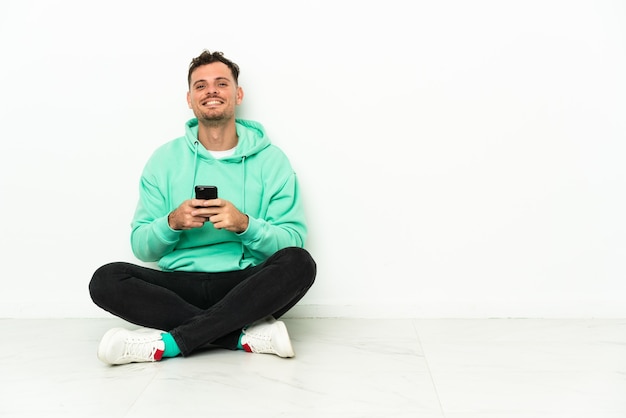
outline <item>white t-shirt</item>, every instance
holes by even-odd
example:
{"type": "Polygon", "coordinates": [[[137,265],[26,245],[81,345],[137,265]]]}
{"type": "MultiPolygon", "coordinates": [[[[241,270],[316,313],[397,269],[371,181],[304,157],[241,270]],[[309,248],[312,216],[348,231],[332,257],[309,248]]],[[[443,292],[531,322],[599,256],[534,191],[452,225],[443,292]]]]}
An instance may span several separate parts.
{"type": "Polygon", "coordinates": [[[234,147],[228,150],[218,151],[214,151],[208,150],[211,155],[216,159],[220,159],[228,157],[233,155],[236,149],[236,147],[234,147]]]}

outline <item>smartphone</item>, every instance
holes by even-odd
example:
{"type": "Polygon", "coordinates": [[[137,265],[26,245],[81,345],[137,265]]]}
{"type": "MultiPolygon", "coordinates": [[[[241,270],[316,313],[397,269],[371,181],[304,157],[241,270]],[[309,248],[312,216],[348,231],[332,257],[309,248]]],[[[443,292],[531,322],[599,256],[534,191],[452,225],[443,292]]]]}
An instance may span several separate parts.
{"type": "Polygon", "coordinates": [[[195,186],[195,195],[196,199],[200,199],[207,200],[216,199],[218,198],[217,187],[215,186],[209,186],[197,185],[199,186],[195,186]]]}

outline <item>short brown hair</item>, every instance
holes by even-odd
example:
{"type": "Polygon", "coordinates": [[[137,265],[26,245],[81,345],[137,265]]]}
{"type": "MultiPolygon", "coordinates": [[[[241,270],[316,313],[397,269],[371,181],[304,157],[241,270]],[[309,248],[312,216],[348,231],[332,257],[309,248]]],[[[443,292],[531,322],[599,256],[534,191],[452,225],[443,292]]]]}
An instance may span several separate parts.
{"type": "Polygon", "coordinates": [[[225,57],[222,52],[214,51],[216,52],[211,52],[205,49],[198,57],[192,59],[189,67],[188,78],[188,84],[190,87],[191,77],[192,73],[199,67],[205,65],[217,62],[221,62],[228,66],[233,76],[235,83],[238,84],[239,71],[239,66],[225,57]]]}

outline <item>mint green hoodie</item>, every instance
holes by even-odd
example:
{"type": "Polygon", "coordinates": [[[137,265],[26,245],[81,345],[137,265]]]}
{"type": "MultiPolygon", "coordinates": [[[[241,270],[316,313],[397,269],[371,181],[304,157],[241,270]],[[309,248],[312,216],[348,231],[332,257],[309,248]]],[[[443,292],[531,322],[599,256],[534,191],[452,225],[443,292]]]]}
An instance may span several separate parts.
{"type": "Polygon", "coordinates": [[[297,178],[285,154],[270,142],[261,124],[253,121],[236,120],[236,128],[239,139],[234,155],[223,159],[215,159],[197,139],[198,129],[197,118],[186,122],[186,134],[158,148],[148,161],[141,176],[139,200],[132,223],[131,244],[133,252],[138,259],[149,262],[156,261],[161,269],[167,271],[221,272],[238,270],[261,263],[278,250],[290,246],[304,247],[307,231],[297,178]],[[209,221],[202,228],[182,231],[172,230],[167,222],[167,216],[185,200],[193,198],[195,185],[216,185],[219,197],[228,200],[249,217],[249,228],[241,234],[215,229],[209,221]]]}

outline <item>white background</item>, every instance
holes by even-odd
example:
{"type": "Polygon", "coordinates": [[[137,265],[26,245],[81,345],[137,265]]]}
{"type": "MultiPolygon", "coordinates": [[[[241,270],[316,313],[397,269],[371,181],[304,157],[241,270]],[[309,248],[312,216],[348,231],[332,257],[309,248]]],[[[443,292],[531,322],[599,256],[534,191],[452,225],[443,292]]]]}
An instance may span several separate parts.
{"type": "Polygon", "coordinates": [[[183,134],[184,122],[193,116],[185,102],[188,63],[204,49],[220,50],[242,67],[240,82],[246,94],[239,116],[263,122],[273,142],[287,152],[303,186],[310,228],[309,248],[318,262],[318,281],[292,315],[344,316],[499,317],[626,317],[626,76],[626,3],[617,0],[557,1],[279,1],[91,1],[3,0],[0,4],[0,229],[0,317],[106,317],[90,300],[86,286],[95,268],[110,261],[135,261],[129,246],[130,221],[136,203],[139,174],[155,147],[183,134]]]}

